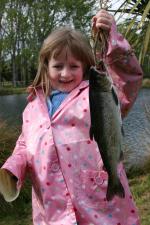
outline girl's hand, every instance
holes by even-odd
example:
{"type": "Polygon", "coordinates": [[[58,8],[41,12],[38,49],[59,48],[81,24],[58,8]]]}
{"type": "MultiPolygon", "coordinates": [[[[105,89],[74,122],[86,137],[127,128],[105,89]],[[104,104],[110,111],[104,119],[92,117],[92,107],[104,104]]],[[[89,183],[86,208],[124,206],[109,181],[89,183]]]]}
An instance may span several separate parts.
{"type": "Polygon", "coordinates": [[[105,10],[103,10],[103,9],[99,11],[92,19],[92,26],[94,30],[95,33],[100,27],[103,30],[105,30],[109,32],[111,28],[112,24],[114,21],[114,17],[105,10]]]}

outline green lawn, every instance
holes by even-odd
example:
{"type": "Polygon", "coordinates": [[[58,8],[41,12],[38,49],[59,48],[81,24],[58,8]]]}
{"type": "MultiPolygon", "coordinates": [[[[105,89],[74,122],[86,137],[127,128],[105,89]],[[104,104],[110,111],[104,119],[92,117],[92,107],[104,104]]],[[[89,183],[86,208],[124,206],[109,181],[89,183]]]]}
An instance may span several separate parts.
{"type": "Polygon", "coordinates": [[[0,86],[0,96],[3,95],[7,95],[18,94],[22,94],[26,92],[26,88],[24,87],[19,87],[15,88],[11,87],[7,87],[1,88],[0,86]]]}
{"type": "Polygon", "coordinates": [[[138,207],[141,220],[141,224],[144,225],[150,225],[150,168],[147,168],[144,174],[133,176],[132,174],[132,178],[129,178],[129,184],[131,188],[131,190],[137,206],[138,207]]]}
{"type": "MultiPolygon", "coordinates": [[[[31,214],[32,214],[31,199],[31,185],[29,179],[27,179],[22,190],[18,199],[12,203],[6,203],[0,195],[0,225],[32,225],[31,214]]],[[[145,168],[143,171],[132,171],[129,175],[128,173],[129,183],[134,199],[139,210],[140,218],[141,216],[142,225],[150,225],[150,162],[145,168]]],[[[14,147],[15,142],[17,137],[20,132],[20,127],[10,128],[9,126],[9,130],[6,123],[0,121],[0,166],[10,154],[10,152],[14,147]]]]}
{"type": "MultiPolygon", "coordinates": [[[[14,203],[8,204],[2,201],[1,202],[2,206],[3,204],[3,209],[0,214],[0,225],[32,225],[31,206],[31,202],[29,196],[30,196],[29,185],[26,183],[24,188],[20,196],[14,203]]],[[[150,172],[147,173],[139,176],[138,176],[131,178],[129,178],[129,182],[134,199],[138,208],[141,220],[141,225],[150,225],[150,172]]]]}

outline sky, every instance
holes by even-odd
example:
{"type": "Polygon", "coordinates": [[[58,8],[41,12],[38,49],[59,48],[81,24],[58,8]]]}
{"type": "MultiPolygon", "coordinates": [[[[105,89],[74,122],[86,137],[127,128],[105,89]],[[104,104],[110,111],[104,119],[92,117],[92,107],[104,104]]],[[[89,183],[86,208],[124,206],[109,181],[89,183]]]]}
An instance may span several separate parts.
{"type": "Polygon", "coordinates": [[[122,6],[120,5],[125,1],[123,0],[113,0],[109,2],[112,2],[113,6],[112,8],[115,9],[120,7],[118,6],[122,6]]]}
{"type": "MultiPolygon", "coordinates": [[[[125,0],[112,0],[110,1],[112,4],[112,8],[111,9],[115,10],[119,8],[125,0]]],[[[119,17],[120,15],[120,13],[117,13],[115,16],[115,18],[117,23],[123,21],[127,16],[127,14],[124,14],[122,18],[122,15],[120,19],[119,17]],[[119,21],[118,19],[119,18],[119,21]]],[[[112,14],[114,14],[113,12],[112,14]]]]}

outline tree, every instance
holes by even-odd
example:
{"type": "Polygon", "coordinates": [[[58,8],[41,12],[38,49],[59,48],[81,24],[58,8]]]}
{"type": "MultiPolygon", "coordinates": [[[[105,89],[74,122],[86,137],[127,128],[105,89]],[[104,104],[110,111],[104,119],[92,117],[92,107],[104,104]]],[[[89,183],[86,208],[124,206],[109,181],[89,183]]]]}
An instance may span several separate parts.
{"type": "Polygon", "coordinates": [[[138,49],[138,54],[140,63],[144,65],[144,60],[148,57],[150,57],[150,1],[148,0],[124,0],[124,1],[120,7],[116,10],[116,13],[121,13],[121,18],[125,12],[128,16],[128,18],[123,22],[123,26],[126,25],[126,30],[124,29],[123,31],[133,48],[138,49]]]}
{"type": "MultiPolygon", "coordinates": [[[[2,45],[0,46],[1,52],[3,56],[4,61],[3,65],[7,68],[11,67],[12,74],[9,79],[13,81],[15,87],[18,79],[27,83],[32,80],[35,75],[37,66],[38,57],[38,53],[42,43],[51,31],[56,27],[64,25],[68,25],[84,31],[85,33],[89,33],[90,29],[90,25],[91,19],[93,13],[94,5],[95,0],[57,0],[53,1],[49,0],[33,0],[35,1],[29,0],[1,0],[6,4],[1,4],[0,9],[1,14],[0,18],[1,22],[1,34],[2,45]]],[[[4,76],[4,73],[1,74],[4,76]]],[[[8,79],[8,76],[5,77],[8,79]]]]}
{"type": "MultiPolygon", "coordinates": [[[[4,44],[4,34],[2,28],[3,17],[5,10],[5,6],[7,2],[7,0],[2,0],[0,6],[0,83],[2,80],[2,73],[3,69],[4,55],[4,50],[3,52],[4,44]]],[[[0,84],[1,86],[1,82],[0,84]]]]}

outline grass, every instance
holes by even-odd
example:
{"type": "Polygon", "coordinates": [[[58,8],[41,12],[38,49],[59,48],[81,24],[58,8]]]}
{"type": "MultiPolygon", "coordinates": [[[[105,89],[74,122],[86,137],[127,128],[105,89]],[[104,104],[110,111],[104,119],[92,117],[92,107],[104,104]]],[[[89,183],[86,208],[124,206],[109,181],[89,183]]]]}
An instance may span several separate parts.
{"type": "MultiPolygon", "coordinates": [[[[31,220],[31,184],[28,178],[27,178],[23,188],[17,200],[11,203],[6,203],[1,195],[0,196],[0,225],[32,225],[31,220]]],[[[14,148],[16,140],[20,132],[20,126],[17,126],[12,128],[11,125],[9,128],[6,122],[0,121],[0,168],[2,165],[11,153],[14,148]]]]}
{"type": "MultiPolygon", "coordinates": [[[[24,196],[22,198],[22,196],[17,199],[17,200],[12,203],[5,203],[1,196],[0,201],[1,201],[0,205],[1,203],[0,224],[1,225],[32,225],[32,214],[31,210],[32,206],[31,205],[31,201],[29,197],[28,201],[24,196]]],[[[25,190],[25,188],[24,188],[21,194],[22,195],[25,190]]]]}
{"type": "Polygon", "coordinates": [[[13,219],[12,216],[9,216],[7,217],[2,221],[0,219],[0,225],[32,225],[32,221],[30,217],[26,217],[22,218],[22,216],[17,218],[16,216],[16,219],[13,219]]]}
{"type": "Polygon", "coordinates": [[[150,174],[147,173],[147,174],[140,175],[140,176],[129,179],[129,182],[131,189],[132,192],[138,208],[141,220],[141,224],[144,225],[150,225],[150,174]]]}
{"type": "Polygon", "coordinates": [[[26,92],[26,87],[18,87],[14,88],[10,86],[8,87],[0,87],[0,94],[1,96],[4,95],[20,94],[22,94],[26,92]]]}
{"type": "Polygon", "coordinates": [[[145,88],[150,88],[150,79],[149,78],[145,78],[144,80],[143,78],[142,87],[145,88]]]}
{"type": "Polygon", "coordinates": [[[150,161],[148,161],[146,165],[141,169],[137,169],[129,171],[127,175],[129,180],[129,185],[138,209],[140,216],[142,225],[150,225],[150,161]]]}
{"type": "MultiPolygon", "coordinates": [[[[21,192],[17,200],[11,203],[6,203],[0,195],[0,225],[32,225],[32,218],[31,213],[32,215],[31,198],[31,182],[27,179],[21,192]]],[[[127,175],[129,179],[129,184],[135,201],[141,218],[141,225],[150,225],[150,162],[141,170],[131,170],[127,175]]],[[[20,132],[20,127],[11,128],[4,122],[0,121],[0,150],[1,148],[0,155],[0,167],[3,163],[7,158],[11,152],[14,147],[16,140],[20,132]]]]}

